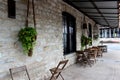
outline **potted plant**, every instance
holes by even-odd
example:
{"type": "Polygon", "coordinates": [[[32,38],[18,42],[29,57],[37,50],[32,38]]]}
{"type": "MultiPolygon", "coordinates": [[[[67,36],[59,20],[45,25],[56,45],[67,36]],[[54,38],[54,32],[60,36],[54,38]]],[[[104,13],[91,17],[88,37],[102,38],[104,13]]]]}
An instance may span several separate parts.
{"type": "Polygon", "coordinates": [[[22,43],[23,50],[26,55],[31,56],[32,56],[33,52],[33,48],[35,44],[37,33],[36,29],[31,27],[26,27],[22,29],[21,29],[18,34],[19,41],[22,43]]]}

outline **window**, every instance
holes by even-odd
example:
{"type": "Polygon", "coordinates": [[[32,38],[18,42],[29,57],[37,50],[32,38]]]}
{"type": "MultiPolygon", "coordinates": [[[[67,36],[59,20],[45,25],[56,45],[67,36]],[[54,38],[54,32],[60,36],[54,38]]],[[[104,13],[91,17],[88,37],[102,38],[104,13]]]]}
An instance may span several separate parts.
{"type": "Polygon", "coordinates": [[[88,34],[91,39],[92,37],[92,27],[90,23],[89,24],[89,34],[88,34]]]}
{"type": "Polygon", "coordinates": [[[119,39],[120,37],[120,29],[119,27],[118,31],[119,39]]]}
{"type": "Polygon", "coordinates": [[[118,30],[119,29],[115,28],[115,33],[114,34],[116,35],[114,35],[116,39],[118,36],[118,30]]]}
{"type": "Polygon", "coordinates": [[[11,18],[15,18],[16,16],[15,17],[16,13],[16,8],[15,1],[13,0],[8,0],[8,17],[11,18]]]}
{"type": "Polygon", "coordinates": [[[112,27],[111,32],[111,38],[114,38],[113,29],[112,27]]]}
{"type": "Polygon", "coordinates": [[[107,30],[107,38],[110,38],[109,31],[109,27],[107,30]]]}
{"type": "Polygon", "coordinates": [[[101,39],[102,37],[102,29],[99,29],[99,33],[101,39]]]}
{"type": "Polygon", "coordinates": [[[120,29],[118,28],[101,28],[100,31],[99,35],[100,33],[100,38],[120,38],[120,29]]]}
{"type": "Polygon", "coordinates": [[[75,30],[76,24],[76,20],[73,16],[66,12],[64,12],[62,13],[63,17],[63,37],[64,51],[64,55],[69,54],[76,51],[76,28],[75,30]]]}

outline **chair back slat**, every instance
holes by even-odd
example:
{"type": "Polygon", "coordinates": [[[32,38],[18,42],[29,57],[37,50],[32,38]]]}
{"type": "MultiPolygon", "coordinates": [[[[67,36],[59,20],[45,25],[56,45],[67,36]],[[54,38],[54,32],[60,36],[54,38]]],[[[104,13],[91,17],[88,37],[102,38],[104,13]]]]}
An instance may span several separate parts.
{"type": "Polygon", "coordinates": [[[18,72],[25,71],[26,70],[26,66],[23,66],[15,68],[10,68],[10,70],[11,70],[13,74],[18,72]]]}
{"type": "Polygon", "coordinates": [[[16,73],[18,73],[24,71],[26,72],[28,79],[29,80],[31,80],[26,66],[20,66],[22,67],[11,68],[9,69],[11,78],[13,79],[11,80],[14,80],[13,76],[14,77],[13,75],[16,73]]]}
{"type": "Polygon", "coordinates": [[[58,68],[62,67],[60,68],[63,69],[66,65],[68,61],[69,60],[63,60],[65,61],[60,61],[57,67],[58,68]]]}

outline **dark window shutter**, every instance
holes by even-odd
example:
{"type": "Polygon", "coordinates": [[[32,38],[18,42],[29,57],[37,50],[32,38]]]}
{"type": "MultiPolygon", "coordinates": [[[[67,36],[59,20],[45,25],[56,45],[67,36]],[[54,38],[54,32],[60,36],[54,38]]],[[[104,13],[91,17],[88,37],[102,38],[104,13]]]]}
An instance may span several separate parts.
{"type": "Polygon", "coordinates": [[[89,24],[89,37],[92,38],[92,27],[90,23],[89,24]]]}
{"type": "Polygon", "coordinates": [[[8,17],[11,18],[16,18],[16,2],[13,0],[8,0],[8,17]]]}

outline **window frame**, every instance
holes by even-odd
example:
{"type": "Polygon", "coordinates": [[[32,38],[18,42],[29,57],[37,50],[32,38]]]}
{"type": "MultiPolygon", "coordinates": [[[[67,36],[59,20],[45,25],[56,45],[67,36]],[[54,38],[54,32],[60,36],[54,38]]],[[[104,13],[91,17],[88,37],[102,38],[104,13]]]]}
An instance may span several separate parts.
{"type": "Polygon", "coordinates": [[[63,44],[64,48],[63,51],[64,55],[67,55],[71,53],[76,52],[76,18],[70,14],[66,12],[62,12],[63,22],[63,44]]]}

